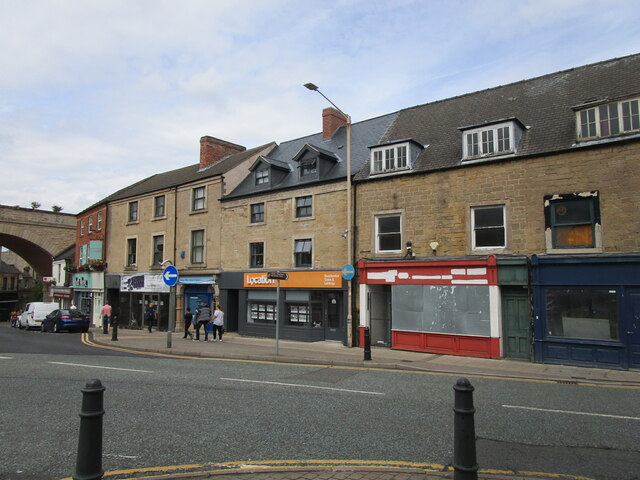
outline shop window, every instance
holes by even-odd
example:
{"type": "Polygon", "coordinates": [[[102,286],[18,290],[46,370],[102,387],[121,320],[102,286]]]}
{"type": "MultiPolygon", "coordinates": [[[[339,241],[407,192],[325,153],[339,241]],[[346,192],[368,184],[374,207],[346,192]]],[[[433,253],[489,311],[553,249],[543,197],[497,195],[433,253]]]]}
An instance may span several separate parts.
{"type": "Polygon", "coordinates": [[[545,203],[547,230],[550,234],[550,248],[563,250],[572,249],[593,249],[599,246],[599,209],[598,192],[588,192],[580,194],[554,195],[556,196],[545,197],[545,203]]]}
{"type": "Polygon", "coordinates": [[[471,216],[472,226],[472,243],[473,249],[506,248],[505,217],[505,209],[504,205],[493,206],[473,207],[471,216]]]}
{"type": "Polygon", "coordinates": [[[392,253],[401,252],[402,248],[401,217],[400,213],[391,215],[384,215],[376,216],[376,220],[375,224],[376,232],[375,236],[376,240],[376,253],[392,253]]]}
{"type": "Polygon", "coordinates": [[[138,220],[138,203],[137,201],[133,201],[128,204],[128,222],[137,222],[138,220]]]}
{"type": "Polygon", "coordinates": [[[545,290],[546,302],[546,335],[552,337],[559,337],[604,340],[619,340],[619,328],[617,314],[617,293],[615,289],[580,288],[570,289],[549,288],[545,290]]]}
{"type": "Polygon", "coordinates": [[[311,320],[311,307],[306,303],[287,303],[287,316],[286,320],[289,325],[300,326],[309,325],[311,320]]]}
{"type": "Polygon", "coordinates": [[[264,268],[264,242],[256,242],[254,243],[250,243],[250,268],[264,268]]]}
{"type": "Polygon", "coordinates": [[[312,267],[312,239],[300,239],[295,241],[294,251],[295,261],[295,267],[312,267]]]}
{"type": "Polygon", "coordinates": [[[248,323],[263,324],[275,324],[276,316],[276,304],[271,302],[248,302],[248,323]]]}

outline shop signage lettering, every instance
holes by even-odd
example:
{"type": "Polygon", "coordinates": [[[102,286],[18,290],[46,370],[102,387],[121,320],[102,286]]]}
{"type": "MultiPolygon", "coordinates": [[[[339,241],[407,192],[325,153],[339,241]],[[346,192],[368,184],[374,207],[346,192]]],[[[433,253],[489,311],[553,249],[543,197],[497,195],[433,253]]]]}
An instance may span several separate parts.
{"type": "Polygon", "coordinates": [[[161,274],[138,274],[134,275],[124,275],[121,277],[120,292],[168,292],[170,291],[169,287],[164,282],[161,274]]]}
{"type": "MultiPolygon", "coordinates": [[[[284,288],[322,288],[341,289],[343,286],[341,271],[314,271],[312,272],[286,272],[288,276],[288,280],[281,280],[280,285],[284,288]]],[[[277,285],[277,280],[268,278],[268,272],[258,272],[254,273],[244,273],[244,288],[275,288],[277,285]]]]}

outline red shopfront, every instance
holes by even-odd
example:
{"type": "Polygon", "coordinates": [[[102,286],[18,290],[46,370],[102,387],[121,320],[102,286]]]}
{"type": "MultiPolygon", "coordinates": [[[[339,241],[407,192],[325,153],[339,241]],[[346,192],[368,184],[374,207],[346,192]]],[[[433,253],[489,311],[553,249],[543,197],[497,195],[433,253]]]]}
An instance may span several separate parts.
{"type": "Polygon", "coordinates": [[[485,358],[501,358],[500,294],[498,284],[497,263],[494,256],[469,258],[402,261],[370,261],[360,260],[358,264],[360,280],[360,345],[364,344],[364,327],[370,327],[371,345],[387,345],[394,349],[485,358]]]}

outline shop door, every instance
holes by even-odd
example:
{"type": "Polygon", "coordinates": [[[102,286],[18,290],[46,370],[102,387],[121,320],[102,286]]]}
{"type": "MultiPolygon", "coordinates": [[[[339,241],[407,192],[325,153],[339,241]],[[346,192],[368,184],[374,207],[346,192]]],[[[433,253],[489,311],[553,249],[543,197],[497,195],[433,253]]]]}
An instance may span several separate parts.
{"type": "Polygon", "coordinates": [[[325,295],[325,323],[324,321],[325,329],[325,340],[339,341],[343,341],[343,330],[341,327],[341,296],[336,293],[329,293],[325,295]]]}
{"type": "Polygon", "coordinates": [[[626,336],[628,342],[627,346],[629,362],[629,368],[640,368],[640,290],[631,290],[629,296],[630,310],[629,314],[625,315],[622,334],[626,336]]]}
{"type": "MultiPolygon", "coordinates": [[[[369,309],[370,331],[371,346],[391,346],[391,294],[390,287],[383,287],[379,290],[371,290],[369,293],[369,309]]],[[[378,288],[373,286],[370,288],[378,288]]]]}
{"type": "Polygon", "coordinates": [[[531,356],[530,315],[529,301],[526,293],[513,293],[509,292],[502,295],[503,303],[503,352],[505,357],[529,360],[531,356]]]}
{"type": "MultiPolygon", "coordinates": [[[[144,294],[143,297],[142,311],[140,317],[142,320],[142,327],[146,329],[147,325],[144,314],[150,302],[153,302],[156,308],[157,318],[159,318],[160,316],[159,294],[144,294]]],[[[157,320],[153,322],[153,326],[157,328],[157,320]]]]}

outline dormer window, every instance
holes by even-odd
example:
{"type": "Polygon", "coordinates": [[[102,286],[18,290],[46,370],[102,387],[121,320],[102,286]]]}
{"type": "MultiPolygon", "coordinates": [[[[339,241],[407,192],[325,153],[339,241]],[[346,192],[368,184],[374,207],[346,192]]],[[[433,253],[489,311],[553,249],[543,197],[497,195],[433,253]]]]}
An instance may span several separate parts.
{"type": "Polygon", "coordinates": [[[300,162],[300,176],[303,177],[314,175],[317,173],[317,159],[313,159],[305,160],[300,162]]]}
{"type": "Polygon", "coordinates": [[[401,143],[403,144],[389,145],[372,149],[371,154],[371,173],[374,174],[398,171],[410,168],[408,154],[409,150],[408,143],[401,143]]]}
{"type": "Polygon", "coordinates": [[[269,181],[269,170],[265,168],[266,169],[261,169],[256,171],[255,176],[255,184],[258,185],[263,185],[268,183],[269,181]]]}
{"type": "Polygon", "coordinates": [[[640,122],[639,99],[628,100],[604,104],[576,111],[577,135],[579,140],[586,140],[614,136],[625,133],[629,133],[640,130],[640,122]]]}
{"type": "Polygon", "coordinates": [[[495,156],[513,153],[515,150],[516,137],[514,127],[514,122],[507,122],[466,130],[463,135],[463,159],[474,159],[489,156],[495,156]]]}

